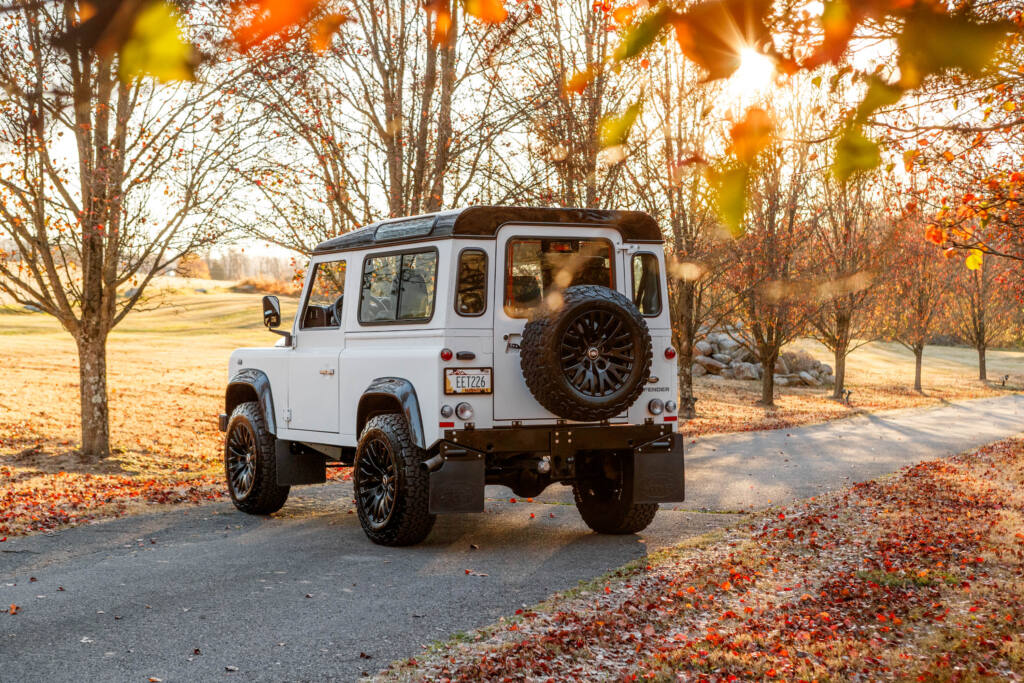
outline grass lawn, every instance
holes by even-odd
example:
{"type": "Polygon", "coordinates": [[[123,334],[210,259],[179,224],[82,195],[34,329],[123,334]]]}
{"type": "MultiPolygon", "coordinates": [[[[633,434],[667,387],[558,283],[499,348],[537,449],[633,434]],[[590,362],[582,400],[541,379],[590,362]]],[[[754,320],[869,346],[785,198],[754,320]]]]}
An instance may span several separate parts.
{"type": "Polygon", "coordinates": [[[396,665],[377,678],[384,680],[497,680],[514,671],[517,680],[783,680],[1020,681],[1024,664],[1024,438],[1006,440],[950,459],[926,462],[840,492],[752,515],[730,530],[654,554],[544,604],[520,610],[489,627],[437,645],[418,659],[396,665]]]}
{"type": "MultiPolygon", "coordinates": [[[[222,410],[228,356],[235,347],[269,345],[277,340],[261,327],[260,295],[233,293],[212,283],[201,283],[208,293],[173,294],[163,307],[132,314],[110,335],[108,361],[113,456],[99,463],[81,458],[77,450],[79,412],[77,358],[73,341],[48,315],[0,305],[0,354],[5,380],[0,386],[0,537],[82,522],[99,515],[120,514],[148,504],[199,501],[223,495],[220,435],[215,418],[222,410]]],[[[1009,390],[973,381],[975,358],[971,350],[928,347],[925,356],[925,396],[906,389],[912,380],[913,357],[889,344],[870,344],[849,357],[849,383],[854,392],[852,407],[829,400],[825,389],[783,387],[775,410],[767,411],[754,405],[760,396],[757,382],[700,379],[697,383],[699,417],[682,427],[689,434],[772,428],[827,420],[871,410],[929,405],[948,400],[997,395],[1009,390]]],[[[1024,352],[991,352],[990,375],[1012,374],[1011,388],[1024,386],[1024,352]]],[[[292,318],[297,300],[283,296],[284,317],[292,318]]],[[[829,360],[818,346],[800,342],[818,357],[829,360]]]]}
{"type": "MultiPolygon", "coordinates": [[[[921,394],[913,390],[914,356],[899,344],[888,342],[871,342],[857,349],[847,359],[846,388],[852,391],[849,405],[830,399],[831,389],[806,387],[776,387],[776,407],[769,409],[756,405],[760,398],[760,382],[702,377],[695,380],[697,417],[681,426],[682,432],[692,435],[781,428],[830,420],[863,413],[894,409],[926,407],[952,401],[996,396],[1024,389],[1024,351],[1008,350],[990,350],[987,355],[988,382],[977,380],[977,354],[972,348],[928,346],[924,353],[921,394]],[[1010,376],[1004,387],[1001,382],[1004,375],[1010,376]]],[[[811,340],[800,340],[786,348],[805,351],[824,363],[833,364],[832,354],[823,346],[811,340]]]]}

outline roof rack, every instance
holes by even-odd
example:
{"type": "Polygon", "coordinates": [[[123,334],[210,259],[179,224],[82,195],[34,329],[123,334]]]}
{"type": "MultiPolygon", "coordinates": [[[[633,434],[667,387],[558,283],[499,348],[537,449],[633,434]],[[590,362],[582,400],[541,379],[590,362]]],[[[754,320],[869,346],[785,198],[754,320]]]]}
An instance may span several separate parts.
{"type": "Polygon", "coordinates": [[[383,244],[445,238],[493,238],[500,227],[509,223],[575,225],[617,229],[625,241],[660,243],[663,239],[658,223],[648,214],[638,211],[627,211],[569,208],[472,206],[464,208],[417,216],[389,219],[371,224],[320,243],[314,250],[316,254],[357,249],[383,244]]]}

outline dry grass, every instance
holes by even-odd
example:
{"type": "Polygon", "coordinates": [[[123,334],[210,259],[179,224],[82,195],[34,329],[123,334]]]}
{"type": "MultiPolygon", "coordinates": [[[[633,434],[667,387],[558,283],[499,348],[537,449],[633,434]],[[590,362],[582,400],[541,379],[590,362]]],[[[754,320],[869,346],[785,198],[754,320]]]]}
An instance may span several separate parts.
{"type": "Polygon", "coordinates": [[[269,294],[281,296],[294,296],[298,294],[301,288],[299,284],[292,280],[280,280],[271,278],[260,277],[256,278],[246,278],[239,281],[231,287],[231,291],[238,293],[254,293],[269,294]]]}
{"type": "MultiPolygon", "coordinates": [[[[0,357],[5,377],[0,386],[0,537],[78,523],[97,516],[118,514],[144,503],[199,501],[222,495],[221,436],[216,427],[216,415],[221,412],[228,356],[235,347],[270,345],[276,340],[261,327],[259,294],[228,293],[220,283],[203,295],[190,290],[165,297],[158,309],[131,315],[111,336],[108,359],[113,456],[102,463],[82,459],[77,451],[79,415],[77,361],[73,340],[48,315],[27,313],[17,306],[0,307],[0,357]]],[[[682,427],[687,434],[772,428],[832,419],[867,410],[928,405],[947,400],[993,395],[1003,392],[970,379],[974,372],[972,353],[959,349],[927,349],[925,370],[926,390],[924,397],[908,390],[913,367],[908,356],[885,345],[870,345],[850,357],[850,383],[855,393],[852,408],[829,400],[825,389],[783,388],[776,411],[757,408],[758,386],[755,382],[698,380],[699,418],[682,427]]],[[[993,375],[1011,373],[1014,385],[1024,384],[1024,353],[992,352],[993,375]]],[[[294,314],[295,298],[282,299],[286,319],[294,314]]]]}
{"type": "MultiPolygon", "coordinates": [[[[987,353],[989,382],[977,380],[977,356],[973,349],[928,346],[925,351],[922,376],[923,392],[913,391],[914,360],[911,353],[895,343],[869,343],[848,356],[846,386],[852,393],[849,404],[831,399],[831,389],[804,387],[776,387],[776,407],[767,409],[757,404],[760,399],[760,382],[702,377],[695,380],[697,417],[682,426],[682,432],[692,435],[785,428],[885,410],[927,407],[953,401],[997,396],[1024,389],[1024,351],[991,350],[987,353]],[[1003,375],[1011,375],[1005,386],[1000,384],[1003,375]]],[[[805,350],[818,360],[831,364],[833,360],[828,350],[815,342],[803,340],[787,348],[805,350]]]]}
{"type": "MultiPolygon", "coordinates": [[[[261,326],[259,298],[251,295],[213,294],[177,297],[177,305],[131,316],[111,336],[107,358],[113,456],[101,462],[83,459],[77,450],[79,405],[77,357],[72,339],[43,314],[26,314],[11,308],[0,309],[0,358],[4,359],[4,380],[0,392],[0,537],[82,521],[98,515],[118,514],[137,501],[160,502],[196,501],[222,495],[221,437],[215,421],[222,410],[228,355],[237,346],[269,345],[275,341],[261,326]]],[[[287,315],[294,311],[294,300],[284,301],[287,315]]]]}

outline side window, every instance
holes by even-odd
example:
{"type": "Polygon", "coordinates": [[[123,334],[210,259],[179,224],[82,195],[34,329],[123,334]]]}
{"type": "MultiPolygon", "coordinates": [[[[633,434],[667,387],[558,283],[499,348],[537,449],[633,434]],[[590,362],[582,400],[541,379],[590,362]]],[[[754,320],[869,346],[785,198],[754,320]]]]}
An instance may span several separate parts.
{"type": "Polygon", "coordinates": [[[457,313],[464,316],[480,316],[486,311],[487,275],[487,255],[483,250],[467,248],[460,252],[457,278],[455,308],[457,313]]]}
{"type": "Polygon", "coordinates": [[[660,314],[662,306],[658,259],[653,253],[639,253],[634,255],[632,261],[633,301],[643,315],[648,316],[656,316],[660,314]]]}
{"type": "Polygon", "coordinates": [[[361,323],[409,322],[422,322],[432,318],[437,265],[437,250],[372,256],[365,259],[362,279],[359,318],[361,323]]]}
{"type": "Polygon", "coordinates": [[[338,327],[341,323],[341,316],[345,283],[346,261],[334,261],[315,264],[307,299],[304,305],[300,328],[305,329],[331,327],[338,327]]]}

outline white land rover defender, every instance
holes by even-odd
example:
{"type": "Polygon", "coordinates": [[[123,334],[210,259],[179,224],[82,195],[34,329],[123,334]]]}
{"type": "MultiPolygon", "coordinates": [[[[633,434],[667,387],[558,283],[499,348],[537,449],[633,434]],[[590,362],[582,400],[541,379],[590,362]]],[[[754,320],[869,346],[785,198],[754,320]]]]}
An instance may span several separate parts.
{"type": "Polygon", "coordinates": [[[684,494],[683,445],[676,428],[676,353],[672,347],[661,232],[653,218],[641,212],[478,206],[428,215],[379,222],[321,243],[312,255],[297,315],[288,332],[280,331],[280,307],[276,296],[263,297],[264,323],[283,338],[274,348],[239,349],[232,354],[221,430],[225,432],[225,470],[230,495],[240,511],[263,515],[281,509],[292,485],[324,483],[327,466],[354,465],[353,482],[360,524],[373,542],[389,545],[414,544],[426,538],[438,513],[483,511],[485,484],[502,484],[524,497],[536,496],[554,482],[572,486],[578,511],[593,530],[611,534],[639,532],[653,520],[659,502],[682,501],[684,494]]]}

